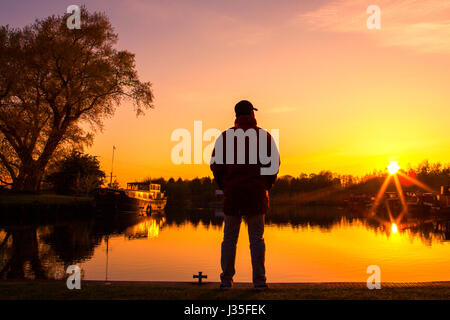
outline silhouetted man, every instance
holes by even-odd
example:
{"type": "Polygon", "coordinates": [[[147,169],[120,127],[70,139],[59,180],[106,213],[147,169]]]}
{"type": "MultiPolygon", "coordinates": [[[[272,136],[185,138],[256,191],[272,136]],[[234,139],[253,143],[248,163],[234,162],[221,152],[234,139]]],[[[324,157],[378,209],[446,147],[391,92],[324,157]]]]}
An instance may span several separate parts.
{"type": "Polygon", "coordinates": [[[249,101],[243,100],[236,104],[235,109],[236,117],[234,127],[225,131],[217,138],[211,160],[211,169],[217,183],[224,193],[224,212],[225,216],[224,235],[221,250],[221,263],[222,271],[220,288],[227,289],[232,287],[235,270],[235,264],[236,248],[242,217],[245,216],[248,226],[253,274],[253,284],[256,289],[267,289],[265,270],[265,245],[263,237],[264,229],[264,218],[269,206],[269,192],[276,179],[279,163],[279,157],[275,142],[267,131],[258,127],[254,113],[255,108],[249,101]]]}

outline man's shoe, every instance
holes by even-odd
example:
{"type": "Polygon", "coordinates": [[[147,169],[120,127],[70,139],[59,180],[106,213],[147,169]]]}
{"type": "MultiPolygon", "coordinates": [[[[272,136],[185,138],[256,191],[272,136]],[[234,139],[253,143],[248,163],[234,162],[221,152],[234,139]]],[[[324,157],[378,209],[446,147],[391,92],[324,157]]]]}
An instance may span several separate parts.
{"type": "Polygon", "coordinates": [[[255,284],[254,289],[259,291],[263,291],[268,289],[268,285],[267,284],[263,284],[261,285],[256,285],[255,284]]]}
{"type": "Polygon", "coordinates": [[[221,283],[219,288],[222,290],[228,290],[232,288],[232,284],[229,284],[221,283]]]}

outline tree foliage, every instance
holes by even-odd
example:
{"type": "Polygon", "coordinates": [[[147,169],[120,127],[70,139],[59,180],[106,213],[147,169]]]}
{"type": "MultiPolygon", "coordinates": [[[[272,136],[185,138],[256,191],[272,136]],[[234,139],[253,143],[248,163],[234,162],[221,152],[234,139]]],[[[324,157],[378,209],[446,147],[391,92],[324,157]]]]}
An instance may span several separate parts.
{"type": "Polygon", "coordinates": [[[49,175],[46,180],[53,185],[55,192],[63,194],[81,194],[86,195],[96,188],[101,186],[105,177],[105,173],[100,168],[99,160],[94,156],[89,155],[74,151],[68,156],[56,163],[56,170],[49,175]]]}
{"type": "Polygon", "coordinates": [[[152,108],[153,95],[150,82],[142,82],[138,79],[134,54],[127,51],[120,51],[114,48],[118,39],[106,15],[99,13],[90,13],[83,7],[81,11],[81,29],[69,30],[66,25],[67,14],[63,16],[51,16],[28,25],[21,29],[16,29],[5,26],[0,27],[0,179],[13,185],[14,190],[38,191],[46,166],[72,146],[81,146],[91,143],[95,130],[101,129],[104,118],[112,115],[124,98],[132,100],[137,114],[141,114],[146,108],[152,108]]]}

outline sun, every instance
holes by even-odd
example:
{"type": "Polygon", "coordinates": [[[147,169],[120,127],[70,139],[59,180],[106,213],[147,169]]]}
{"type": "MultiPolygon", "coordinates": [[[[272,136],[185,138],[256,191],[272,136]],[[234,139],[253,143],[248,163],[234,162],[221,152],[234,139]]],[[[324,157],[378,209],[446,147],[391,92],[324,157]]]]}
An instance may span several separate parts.
{"type": "Polygon", "coordinates": [[[397,172],[400,168],[398,164],[398,161],[392,161],[387,165],[388,171],[391,175],[393,175],[397,173],[397,172]]]}

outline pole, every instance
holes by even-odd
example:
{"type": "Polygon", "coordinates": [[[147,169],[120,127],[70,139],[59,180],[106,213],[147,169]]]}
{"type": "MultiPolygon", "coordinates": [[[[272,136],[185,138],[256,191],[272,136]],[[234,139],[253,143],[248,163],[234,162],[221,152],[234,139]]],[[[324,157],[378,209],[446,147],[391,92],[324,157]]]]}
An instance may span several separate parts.
{"type": "Polygon", "coordinates": [[[108,261],[109,253],[108,255],[109,251],[109,236],[107,235],[105,236],[106,244],[106,268],[105,277],[105,281],[108,281],[108,261]]]}
{"type": "Polygon", "coordinates": [[[113,173],[113,169],[114,155],[115,147],[113,144],[112,160],[111,170],[110,175],[110,182],[109,186],[112,187],[112,181],[113,173]]]}

